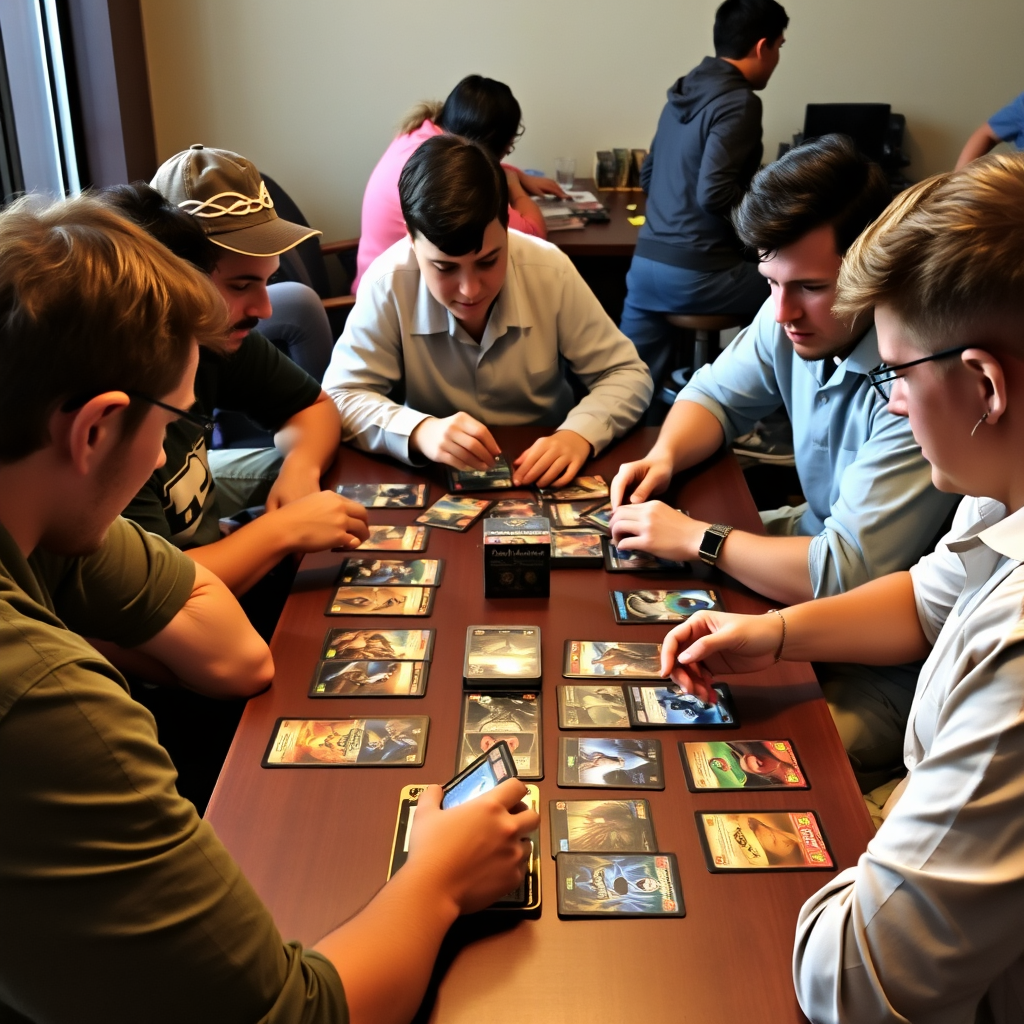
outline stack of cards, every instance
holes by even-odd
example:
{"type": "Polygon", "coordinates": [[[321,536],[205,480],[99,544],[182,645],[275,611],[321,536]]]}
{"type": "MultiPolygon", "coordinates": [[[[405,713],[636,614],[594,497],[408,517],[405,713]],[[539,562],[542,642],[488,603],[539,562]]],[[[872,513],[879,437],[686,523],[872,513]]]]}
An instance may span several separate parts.
{"type": "Polygon", "coordinates": [[[688,562],[677,562],[661,558],[638,551],[625,551],[618,549],[609,537],[603,537],[604,564],[607,572],[645,572],[678,573],[686,571],[690,568],[688,562]]]}
{"type": "Polygon", "coordinates": [[[534,626],[477,625],[468,627],[464,664],[464,685],[470,689],[532,689],[539,686],[541,678],[541,653],[540,630],[534,626]]]}
{"type": "Polygon", "coordinates": [[[339,485],[336,489],[339,494],[361,504],[367,508],[422,508],[425,504],[428,484],[382,483],[351,483],[339,485]]]}
{"type": "Polygon", "coordinates": [[[655,680],[661,679],[660,657],[662,644],[658,643],[565,640],[563,675],[567,678],[603,678],[615,676],[655,680]]]}
{"type": "Polygon", "coordinates": [[[559,915],[592,917],[615,916],[638,917],[685,916],[677,863],[674,854],[615,854],[559,853],[556,860],[558,893],[557,899],[559,915]]]}
{"type": "Polygon", "coordinates": [[[561,488],[540,488],[539,492],[543,500],[557,502],[586,501],[594,503],[609,496],[608,485],[600,475],[576,477],[569,485],[561,488]]]}
{"type": "Polygon", "coordinates": [[[697,611],[706,610],[722,610],[722,606],[715,590],[694,588],[685,590],[654,590],[612,591],[610,595],[616,622],[622,624],[654,622],[681,622],[697,611]]]}
{"type": "Polygon", "coordinates": [[[325,719],[278,719],[262,763],[265,768],[295,767],[422,766],[424,759],[429,722],[425,715],[399,718],[325,719]]]}
{"type": "Polygon", "coordinates": [[[519,777],[525,779],[541,779],[543,775],[541,718],[541,696],[539,692],[521,692],[501,693],[467,692],[463,694],[460,728],[459,753],[456,765],[456,773],[460,772],[501,739],[507,742],[519,777]]]}
{"type": "Polygon", "coordinates": [[[728,684],[714,683],[719,699],[716,704],[709,704],[692,694],[682,693],[674,683],[669,682],[663,685],[565,685],[557,687],[559,724],[561,729],[582,729],[589,728],[620,729],[662,727],[732,727],[737,724],[728,684]]]}
{"type": "Polygon", "coordinates": [[[486,491],[504,489],[511,489],[513,485],[511,469],[505,456],[502,454],[497,456],[493,466],[485,470],[459,470],[447,467],[448,489],[453,492],[486,491]]]}
{"type": "Polygon", "coordinates": [[[560,737],[559,744],[558,786],[567,788],[586,787],[664,790],[664,783],[660,741],[653,739],[582,737],[560,737]]]}
{"type": "Polygon", "coordinates": [[[359,547],[360,552],[371,551],[401,551],[420,552],[426,550],[429,531],[426,526],[396,526],[381,524],[370,524],[368,528],[369,536],[359,547]]]}
{"type": "Polygon", "coordinates": [[[321,659],[314,673],[309,692],[309,697],[367,697],[374,696],[397,697],[418,697],[425,693],[434,635],[434,630],[405,630],[329,629],[326,636],[321,659]]]}
{"type": "Polygon", "coordinates": [[[425,525],[464,533],[487,509],[492,502],[485,499],[476,499],[447,494],[436,502],[414,521],[425,525]]]}
{"type": "Polygon", "coordinates": [[[709,871],[792,870],[834,870],[835,864],[815,813],[811,811],[745,811],[741,812],[699,812],[695,815],[709,871]]]}
{"type": "Polygon", "coordinates": [[[679,749],[688,786],[691,792],[764,789],[808,789],[809,785],[790,740],[731,740],[733,741],[679,742],[679,749]]]}

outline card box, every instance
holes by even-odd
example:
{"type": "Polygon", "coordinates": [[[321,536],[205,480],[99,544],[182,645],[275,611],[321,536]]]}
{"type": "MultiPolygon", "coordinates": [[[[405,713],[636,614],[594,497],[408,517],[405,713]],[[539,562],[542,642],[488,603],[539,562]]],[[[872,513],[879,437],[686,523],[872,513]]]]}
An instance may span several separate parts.
{"type": "Polygon", "coordinates": [[[484,592],[486,598],[523,598],[548,597],[550,592],[551,534],[549,520],[544,517],[488,519],[483,524],[484,592]]]}

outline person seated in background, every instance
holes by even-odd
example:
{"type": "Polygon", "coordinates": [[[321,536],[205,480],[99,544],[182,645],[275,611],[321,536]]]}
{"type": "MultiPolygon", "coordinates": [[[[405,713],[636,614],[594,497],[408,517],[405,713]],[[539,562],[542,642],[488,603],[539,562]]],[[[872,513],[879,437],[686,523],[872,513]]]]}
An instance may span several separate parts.
{"type": "Polygon", "coordinates": [[[904,742],[907,775],[884,806],[884,821],[855,865],[838,874],[804,904],[797,925],[793,975],[801,1008],[814,1024],[1005,1022],[1024,1020],[1024,915],[1022,781],[1024,777],[1024,463],[1019,456],[1024,444],[1024,155],[1000,153],[920,183],[905,191],[847,253],[839,280],[837,315],[851,320],[874,313],[881,363],[870,376],[894,415],[907,417],[931,465],[933,484],[948,494],[964,494],[948,535],[914,566],[838,595],[758,617],[702,612],[667,635],[661,668],[689,690],[707,691],[711,673],[759,671],[779,660],[855,659],[880,664],[925,657],[904,742]]]}
{"type": "Polygon", "coordinates": [[[675,344],[675,329],[666,322],[666,314],[732,314],[749,324],[768,295],[768,288],[730,222],[730,211],[740,200],[759,166],[762,155],[762,104],[756,92],[764,89],[777,65],[789,16],[775,0],[726,0],[717,9],[714,26],[715,57],[709,57],[671,87],[648,155],[641,168],[640,183],[647,195],[646,218],[638,233],[636,248],[627,277],[627,294],[620,325],[649,367],[657,388],[663,382],[675,344]]]}
{"type": "Polygon", "coordinates": [[[254,164],[229,151],[194,146],[163,163],[149,189],[141,183],[108,191],[107,202],[208,274],[228,309],[230,330],[217,345],[203,344],[195,384],[196,404],[190,417],[170,424],[164,446],[167,459],[124,510],[124,515],[177,545],[223,580],[236,596],[244,594],[287,555],[337,547],[356,547],[367,535],[365,510],[359,505],[319,486],[322,473],[333,463],[341,434],[336,408],[317,382],[253,328],[272,312],[266,284],[279,265],[279,255],[311,235],[311,229],[278,218],[254,164]],[[241,411],[275,434],[273,448],[208,450],[208,420],[215,408],[241,411]],[[221,519],[259,505],[267,511],[222,537],[221,519]]]}
{"type": "Polygon", "coordinates": [[[1019,149],[1024,149],[1024,92],[994,114],[974,131],[965,144],[957,160],[956,169],[960,169],[969,162],[988,153],[998,144],[1003,141],[1012,143],[1019,149]]]}
{"type": "Polygon", "coordinates": [[[482,145],[444,134],[425,141],[404,166],[399,187],[407,235],[378,258],[368,270],[323,382],[342,414],[342,439],[411,464],[422,457],[460,469],[482,470],[491,467],[500,449],[486,425],[533,424],[557,428],[514,459],[515,484],[562,485],[574,477],[586,460],[636,423],[653,394],[650,378],[632,343],[617,329],[568,258],[552,244],[508,229],[507,179],[493,155],[482,145]],[[590,392],[577,403],[562,367],[563,358],[590,392]],[[391,396],[403,393],[404,405],[391,396]]]}
{"type": "MultiPolygon", "coordinates": [[[[523,130],[520,105],[506,84],[477,75],[470,75],[460,81],[443,103],[427,102],[417,105],[403,120],[398,133],[372,171],[364,193],[356,274],[352,288],[353,295],[357,292],[359,282],[374,259],[404,236],[406,231],[398,193],[399,176],[407,160],[424,141],[442,133],[457,135],[484,145],[500,162],[510,153],[523,130]]],[[[565,196],[564,190],[552,179],[526,174],[511,166],[502,164],[508,184],[510,227],[543,238],[547,237],[544,218],[531,195],[565,196]]]]}
{"type": "MultiPolygon", "coordinates": [[[[734,216],[740,239],[761,254],[760,268],[772,291],[754,322],[712,363],[702,367],[677,398],[649,455],[621,467],[611,486],[613,538],[618,546],[674,560],[705,560],[756,591],[785,604],[843,592],[876,577],[907,567],[931,546],[955,501],[932,486],[930,470],[905,418],[893,414],[870,385],[869,372],[879,361],[877,336],[869,310],[854,319],[834,315],[832,308],[842,256],[861,232],[888,205],[891,195],[884,173],[843,136],[830,135],[796,148],[758,173],[734,216]],[[651,497],[665,489],[674,474],[700,462],[782,405],[793,424],[797,472],[806,502],[761,514],[768,535],[759,535],[697,520],[651,497]]],[[[894,666],[877,670],[831,667],[819,675],[836,724],[864,789],[879,785],[899,763],[902,737],[917,675],[916,667],[894,666]]]]}

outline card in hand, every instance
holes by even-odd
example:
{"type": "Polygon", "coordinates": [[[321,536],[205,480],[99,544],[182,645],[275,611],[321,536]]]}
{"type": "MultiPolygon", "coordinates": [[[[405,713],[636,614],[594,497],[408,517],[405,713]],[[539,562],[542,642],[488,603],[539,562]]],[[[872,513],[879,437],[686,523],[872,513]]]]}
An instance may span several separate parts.
{"type": "Polygon", "coordinates": [[[496,501],[488,513],[488,518],[531,518],[542,517],[544,513],[541,505],[534,501],[522,498],[509,498],[496,501]]]}
{"type": "Polygon", "coordinates": [[[619,549],[609,537],[604,537],[604,561],[606,572],[642,572],[681,573],[689,570],[689,564],[660,558],[640,551],[626,551],[619,549]]]}
{"type": "Polygon", "coordinates": [[[459,532],[466,531],[487,509],[492,502],[485,499],[475,499],[448,494],[442,497],[416,519],[416,522],[459,532]]]}
{"type": "Polygon", "coordinates": [[[565,640],[563,675],[567,678],[603,678],[614,676],[657,680],[662,678],[660,666],[661,643],[565,640]]]}
{"type": "Polygon", "coordinates": [[[491,680],[521,681],[538,682],[541,677],[541,662],[540,629],[534,626],[500,626],[478,625],[468,627],[464,668],[464,681],[469,686],[484,684],[491,680]]]}
{"type": "Polygon", "coordinates": [[[559,728],[564,729],[629,729],[631,724],[622,685],[599,684],[595,685],[562,685],[557,687],[558,712],[559,728]]]}
{"type": "Polygon", "coordinates": [[[489,693],[466,692],[463,696],[460,729],[460,744],[456,767],[457,773],[463,770],[498,741],[507,741],[519,778],[538,779],[543,778],[541,726],[541,697],[539,692],[489,693]]]}
{"type": "Polygon", "coordinates": [[[372,524],[368,526],[369,537],[359,545],[359,551],[409,551],[418,552],[426,550],[429,531],[425,526],[396,526],[381,524],[372,524]]]}
{"type": "Polygon", "coordinates": [[[568,502],[560,503],[548,503],[548,514],[553,530],[574,529],[587,529],[590,524],[582,521],[580,517],[595,507],[593,502],[568,502]]]}
{"type": "Polygon", "coordinates": [[[367,508],[422,508],[425,504],[428,484],[382,483],[349,483],[339,485],[336,489],[339,494],[361,504],[367,508]]]}
{"type": "Polygon", "coordinates": [[[679,749],[688,787],[691,792],[719,790],[808,789],[809,785],[797,758],[793,744],[788,740],[725,740],[705,742],[679,742],[679,749]]]}
{"type": "Polygon", "coordinates": [[[447,466],[448,489],[452,492],[485,491],[513,488],[511,468],[504,454],[499,454],[496,458],[493,466],[485,470],[459,470],[447,466]]]}
{"type": "Polygon", "coordinates": [[[432,652],[434,629],[406,629],[388,630],[331,628],[327,631],[321,655],[321,659],[358,660],[403,660],[414,661],[429,660],[432,652]]]}
{"type": "Polygon", "coordinates": [[[612,591],[610,595],[616,622],[622,624],[653,622],[681,622],[696,612],[703,610],[723,610],[716,590],[694,588],[683,590],[650,590],[612,591]]]}
{"type": "Polygon", "coordinates": [[[563,502],[585,500],[596,501],[609,496],[608,486],[602,476],[595,475],[577,477],[566,486],[561,488],[540,488],[539,492],[543,499],[550,501],[563,502]]]}
{"type": "Polygon", "coordinates": [[[561,852],[629,852],[644,853],[656,851],[657,847],[649,804],[646,799],[625,799],[621,800],[549,800],[551,848],[553,858],[561,852]]]}
{"type": "Polygon", "coordinates": [[[730,689],[726,683],[713,683],[719,698],[717,703],[710,704],[693,694],[682,692],[676,683],[668,680],[661,685],[641,684],[630,684],[624,687],[632,725],[640,727],[733,727],[738,725],[733,707],[730,689]]]}
{"type": "Polygon", "coordinates": [[[565,530],[551,533],[551,568],[598,568],[602,562],[601,534],[595,531],[581,530],[565,530]]]}
{"type": "Polygon", "coordinates": [[[676,857],[669,853],[645,854],[618,853],[614,854],[560,853],[556,859],[559,916],[615,916],[642,917],[685,916],[676,857]]]}
{"type": "Polygon", "coordinates": [[[736,812],[697,812],[695,816],[709,871],[788,870],[834,870],[835,864],[815,813],[811,811],[785,811],[767,812],[759,810],[736,812]]]}
{"type": "Polygon", "coordinates": [[[347,558],[342,564],[335,584],[339,585],[396,586],[439,586],[443,561],[434,559],[416,559],[412,560],[382,559],[367,557],[347,558]]]}
{"type": "Polygon", "coordinates": [[[559,743],[558,785],[565,788],[580,787],[598,787],[618,789],[664,789],[660,741],[648,739],[582,737],[561,737],[559,743]]]}
{"type": "Polygon", "coordinates": [[[594,525],[606,532],[611,533],[610,521],[612,513],[612,508],[610,503],[606,502],[582,514],[580,518],[583,523],[594,525]]]}
{"type": "Polygon", "coordinates": [[[426,616],[430,615],[436,590],[433,588],[401,586],[373,587],[369,586],[342,586],[337,589],[331,598],[325,615],[426,616]]]}
{"type": "Polygon", "coordinates": [[[309,690],[309,697],[321,697],[422,696],[425,692],[429,663],[409,661],[328,660],[319,663],[309,690]]]}
{"type": "Polygon", "coordinates": [[[419,766],[423,764],[429,721],[425,715],[398,718],[324,719],[279,719],[262,762],[263,767],[320,767],[385,766],[419,766]]]}

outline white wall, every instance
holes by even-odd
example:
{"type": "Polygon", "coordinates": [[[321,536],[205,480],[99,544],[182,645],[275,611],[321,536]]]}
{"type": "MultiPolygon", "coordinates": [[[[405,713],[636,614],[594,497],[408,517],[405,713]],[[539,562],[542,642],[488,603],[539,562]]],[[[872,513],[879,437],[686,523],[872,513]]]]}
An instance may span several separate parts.
{"type": "MultiPolygon", "coordinates": [[[[711,27],[717,0],[593,0],[521,0],[515,5],[486,0],[142,0],[159,159],[197,142],[241,151],[279,181],[329,239],[357,235],[362,188],[402,112],[421,98],[442,98],[465,73],[480,73],[507,82],[522,105],[527,130],[512,159],[520,165],[553,172],[555,156],[576,156],[579,168],[590,167],[596,148],[648,147],[668,85],[711,51],[711,27]]],[[[780,67],[763,95],[766,159],[801,126],[806,102],[885,101],[907,116],[911,178],[949,168],[972,129],[1024,88],[1019,48],[1024,37],[1024,4],[1019,0],[783,0],[791,19],[780,67]]]]}

